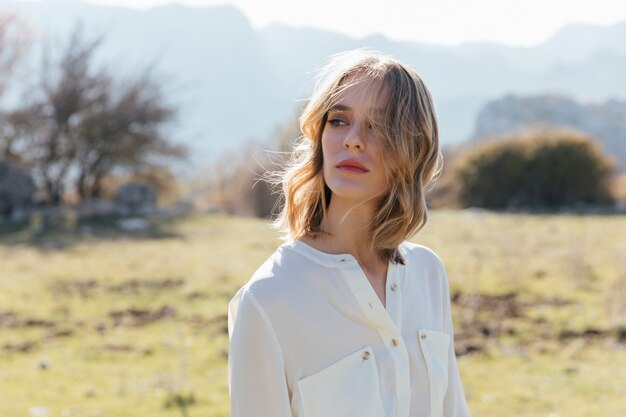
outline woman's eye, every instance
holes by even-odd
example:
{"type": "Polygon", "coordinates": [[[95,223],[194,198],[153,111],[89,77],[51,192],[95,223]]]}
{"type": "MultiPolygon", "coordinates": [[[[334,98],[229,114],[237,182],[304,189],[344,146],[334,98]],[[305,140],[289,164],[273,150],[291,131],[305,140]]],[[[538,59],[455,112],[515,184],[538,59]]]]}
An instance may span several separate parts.
{"type": "Polygon", "coordinates": [[[335,127],[344,126],[347,124],[346,122],[340,119],[331,119],[327,121],[329,122],[328,123],[335,127]]]}

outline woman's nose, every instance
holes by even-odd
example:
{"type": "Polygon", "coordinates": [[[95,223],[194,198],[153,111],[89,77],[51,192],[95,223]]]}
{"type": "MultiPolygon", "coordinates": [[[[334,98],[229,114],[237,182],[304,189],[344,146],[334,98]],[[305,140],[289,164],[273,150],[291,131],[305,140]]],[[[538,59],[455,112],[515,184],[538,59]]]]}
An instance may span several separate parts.
{"type": "Polygon", "coordinates": [[[346,149],[365,150],[365,144],[363,140],[363,128],[357,124],[353,124],[344,139],[343,145],[346,149]]]}

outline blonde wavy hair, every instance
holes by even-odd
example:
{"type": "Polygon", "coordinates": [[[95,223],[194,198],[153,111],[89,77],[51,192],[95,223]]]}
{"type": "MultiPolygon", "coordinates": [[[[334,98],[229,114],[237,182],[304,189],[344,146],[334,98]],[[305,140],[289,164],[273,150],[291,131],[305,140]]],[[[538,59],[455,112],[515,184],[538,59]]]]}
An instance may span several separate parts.
{"type": "Polygon", "coordinates": [[[387,171],[388,182],[387,191],[377,202],[377,208],[369,226],[370,248],[384,260],[404,264],[404,260],[398,250],[398,245],[421,229],[427,222],[427,209],[425,194],[441,174],[443,159],[439,146],[436,116],[430,93],[419,75],[407,66],[392,58],[373,51],[356,50],[333,55],[317,76],[313,93],[300,117],[300,129],[303,135],[298,138],[285,168],[274,174],[274,184],[282,187],[284,202],[273,226],[282,231],[284,239],[295,239],[305,235],[314,237],[324,232],[321,228],[331,197],[331,191],[325,183],[323,175],[323,157],[321,140],[329,109],[336,103],[342,91],[348,87],[347,78],[353,83],[368,79],[379,81],[378,88],[372,92],[372,97],[377,97],[385,88],[387,101],[382,112],[374,113],[368,116],[377,138],[382,143],[384,164],[387,171]]]}

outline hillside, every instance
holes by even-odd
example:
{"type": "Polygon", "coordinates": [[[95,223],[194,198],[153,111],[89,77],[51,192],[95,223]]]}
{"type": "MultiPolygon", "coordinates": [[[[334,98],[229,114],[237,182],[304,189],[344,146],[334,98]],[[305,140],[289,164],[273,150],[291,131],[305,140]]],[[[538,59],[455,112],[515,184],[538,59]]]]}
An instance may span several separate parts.
{"type": "Polygon", "coordinates": [[[477,118],[475,131],[471,139],[478,140],[493,136],[499,136],[514,133],[532,126],[563,126],[582,131],[598,139],[607,154],[615,156],[619,165],[617,170],[626,171],[626,101],[612,100],[594,104],[582,104],[568,97],[556,95],[542,95],[523,97],[509,95],[500,99],[489,102],[480,112],[477,118]]]}
{"type": "MultiPolygon", "coordinates": [[[[586,102],[626,98],[626,22],[610,26],[574,25],[565,27],[544,43],[530,48],[510,47],[493,43],[466,44],[455,47],[436,46],[414,42],[397,42],[380,35],[356,39],[341,34],[316,29],[273,24],[264,28],[253,28],[245,15],[232,6],[196,7],[171,4],[142,11],[120,7],[104,7],[72,0],[55,0],[24,2],[0,0],[0,6],[22,14],[35,30],[36,40],[54,44],[71,30],[75,22],[81,21],[91,35],[107,34],[100,59],[123,73],[136,72],[153,63],[163,76],[168,95],[181,109],[178,122],[171,127],[171,136],[191,146],[193,158],[188,167],[207,164],[225,150],[238,148],[251,139],[265,139],[278,127],[295,118],[295,107],[310,93],[312,72],[331,54],[348,49],[367,47],[391,54],[411,64],[423,77],[432,91],[439,118],[442,144],[455,144],[467,140],[474,130],[475,118],[485,103],[508,94],[561,94],[586,102]]],[[[35,43],[21,77],[25,81],[37,74],[42,43],[35,43]]]]}

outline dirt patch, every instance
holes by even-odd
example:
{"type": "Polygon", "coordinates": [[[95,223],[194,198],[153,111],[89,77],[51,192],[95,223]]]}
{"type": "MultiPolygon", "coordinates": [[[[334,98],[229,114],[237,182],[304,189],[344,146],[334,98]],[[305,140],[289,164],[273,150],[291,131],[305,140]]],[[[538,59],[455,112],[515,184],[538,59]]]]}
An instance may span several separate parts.
{"type": "Polygon", "coordinates": [[[3,327],[17,327],[19,324],[19,322],[16,314],[10,311],[2,311],[4,312],[0,312],[0,328],[3,327]]]}
{"type": "Polygon", "coordinates": [[[57,330],[49,332],[44,336],[44,339],[52,339],[56,338],[69,337],[74,335],[74,331],[70,329],[63,329],[61,330],[57,330]]]}
{"type": "Polygon", "coordinates": [[[498,317],[511,317],[516,318],[521,316],[520,304],[517,298],[517,293],[495,294],[497,295],[479,293],[467,294],[456,292],[452,297],[452,302],[462,308],[467,309],[471,309],[478,312],[488,312],[498,317]]]}
{"type": "Polygon", "coordinates": [[[28,318],[22,322],[20,326],[21,327],[51,327],[55,326],[55,323],[51,321],[47,320],[32,318],[28,318]]]}
{"type": "Polygon", "coordinates": [[[108,287],[108,291],[131,294],[136,294],[146,290],[150,291],[163,290],[181,287],[185,284],[185,280],[181,278],[176,278],[174,279],[168,278],[160,280],[144,279],[134,279],[128,280],[116,285],[108,287]]]}
{"type": "Polygon", "coordinates": [[[211,324],[227,324],[228,320],[228,315],[226,314],[221,314],[216,316],[215,316],[210,319],[209,320],[211,324]]]}
{"type": "Polygon", "coordinates": [[[523,313],[524,308],[540,306],[559,306],[572,305],[574,301],[554,296],[555,297],[540,298],[528,301],[520,301],[518,298],[518,293],[511,292],[502,294],[488,294],[482,293],[464,294],[457,291],[452,295],[451,299],[452,303],[458,305],[463,308],[478,308],[484,311],[496,311],[509,317],[520,317],[523,313]]]}
{"type": "Polygon", "coordinates": [[[24,341],[26,342],[12,343],[8,343],[3,346],[3,350],[11,352],[15,352],[26,353],[32,351],[36,346],[37,348],[38,343],[34,341],[24,341]]]}
{"type": "Polygon", "coordinates": [[[185,298],[189,300],[202,299],[208,298],[208,294],[204,292],[198,291],[194,291],[185,295],[185,298]]]}
{"type": "Polygon", "coordinates": [[[176,316],[176,311],[172,306],[165,305],[155,310],[132,308],[124,309],[126,310],[111,311],[108,315],[111,320],[114,327],[121,326],[125,326],[140,327],[167,318],[176,316]]]}
{"type": "Polygon", "coordinates": [[[59,296],[67,296],[78,295],[84,298],[91,298],[98,287],[98,282],[93,279],[78,279],[74,280],[67,280],[59,281],[52,285],[50,289],[53,294],[59,296]]]}
{"type": "Polygon", "coordinates": [[[217,333],[228,333],[228,318],[227,314],[222,314],[209,318],[198,315],[194,315],[189,317],[187,321],[190,325],[196,329],[204,329],[217,327],[217,333]]]}
{"type": "Polygon", "coordinates": [[[490,340],[495,340],[503,336],[515,336],[519,333],[515,326],[526,322],[531,324],[533,329],[533,336],[526,336],[526,340],[519,340],[520,345],[533,343],[536,338],[555,340],[565,344],[575,339],[593,341],[613,335],[618,343],[626,343],[626,329],[600,329],[590,327],[581,331],[567,329],[557,332],[548,320],[543,317],[528,317],[527,311],[536,307],[550,306],[557,307],[567,306],[575,303],[574,301],[558,297],[539,298],[526,301],[519,300],[517,293],[491,294],[463,294],[456,291],[451,298],[452,303],[461,311],[459,323],[455,323],[455,346],[458,355],[462,355],[487,350],[490,340]]]}
{"type": "Polygon", "coordinates": [[[526,307],[549,306],[555,306],[557,307],[569,305],[576,303],[574,301],[554,296],[554,297],[543,298],[525,302],[520,302],[519,306],[526,307]]]}
{"type": "Polygon", "coordinates": [[[577,331],[566,329],[561,331],[558,336],[560,341],[565,341],[570,340],[575,338],[592,339],[609,336],[613,331],[607,329],[587,328],[581,331],[577,331]]]}
{"type": "Polygon", "coordinates": [[[226,314],[222,314],[224,315],[219,315],[211,319],[211,323],[219,326],[218,331],[219,333],[224,334],[228,334],[228,315],[226,314]]]}
{"type": "MultiPolygon", "coordinates": [[[[500,294],[487,294],[483,293],[465,294],[456,291],[451,298],[452,303],[461,311],[461,321],[456,325],[455,342],[458,356],[487,350],[489,340],[497,339],[503,336],[514,336],[518,334],[514,324],[516,322],[528,320],[539,326],[545,327],[549,324],[543,319],[530,319],[526,314],[526,310],[539,306],[565,306],[573,303],[572,301],[556,297],[521,301],[517,293],[511,292],[500,294]]],[[[553,334],[547,334],[548,337],[557,337],[553,334]]]]}
{"type": "Polygon", "coordinates": [[[464,343],[455,343],[455,353],[457,357],[469,354],[482,352],[486,350],[486,346],[483,344],[464,343]]]}
{"type": "Polygon", "coordinates": [[[33,318],[20,319],[16,313],[9,311],[0,312],[0,328],[5,327],[15,328],[34,327],[55,327],[55,322],[43,319],[33,318]]]}
{"type": "MultiPolygon", "coordinates": [[[[154,291],[171,289],[180,287],[185,284],[185,280],[181,278],[151,279],[139,279],[135,278],[124,281],[118,284],[107,287],[107,290],[116,293],[137,294],[143,291],[154,291]]],[[[94,296],[100,285],[95,279],[77,279],[75,280],[65,280],[56,282],[51,286],[50,291],[56,296],[68,296],[77,295],[83,298],[90,298],[94,296]]]]}
{"type": "Polygon", "coordinates": [[[37,340],[13,343],[5,343],[0,349],[5,351],[25,353],[29,352],[36,348],[43,341],[56,338],[73,336],[74,332],[72,329],[55,329],[56,323],[52,321],[35,318],[20,319],[16,313],[9,311],[0,312],[0,328],[5,327],[18,329],[19,328],[36,327],[49,328],[44,336],[37,340]]]}
{"type": "Polygon", "coordinates": [[[128,352],[133,351],[135,350],[133,346],[126,344],[119,344],[109,343],[101,346],[102,349],[107,351],[124,352],[128,352]]]}

